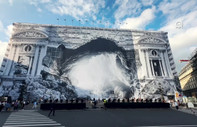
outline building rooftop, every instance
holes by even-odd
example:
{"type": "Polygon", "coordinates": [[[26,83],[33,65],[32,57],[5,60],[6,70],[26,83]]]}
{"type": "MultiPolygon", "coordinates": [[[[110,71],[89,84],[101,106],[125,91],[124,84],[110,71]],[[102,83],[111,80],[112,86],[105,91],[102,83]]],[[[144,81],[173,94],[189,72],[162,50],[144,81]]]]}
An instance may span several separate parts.
{"type": "Polygon", "coordinates": [[[146,30],[142,30],[130,29],[123,29],[111,28],[107,28],[93,27],[78,26],[74,26],[60,25],[46,24],[42,24],[28,23],[22,23],[16,22],[12,24],[15,25],[23,25],[27,26],[25,25],[36,26],[51,27],[67,28],[65,27],[70,28],[87,29],[91,29],[104,30],[108,30],[112,31],[116,30],[128,32],[145,32],[156,33],[160,33],[167,34],[167,32],[161,31],[146,30]]]}

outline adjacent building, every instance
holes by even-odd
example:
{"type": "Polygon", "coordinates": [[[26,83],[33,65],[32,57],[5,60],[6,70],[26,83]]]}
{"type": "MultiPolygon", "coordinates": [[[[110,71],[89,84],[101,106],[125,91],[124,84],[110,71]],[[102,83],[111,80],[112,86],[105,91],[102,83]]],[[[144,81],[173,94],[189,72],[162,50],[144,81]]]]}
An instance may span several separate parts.
{"type": "Polygon", "coordinates": [[[188,63],[186,65],[181,71],[179,74],[180,84],[181,82],[181,87],[183,91],[184,95],[188,96],[189,97],[197,97],[197,48],[192,54],[190,59],[188,63]]]}

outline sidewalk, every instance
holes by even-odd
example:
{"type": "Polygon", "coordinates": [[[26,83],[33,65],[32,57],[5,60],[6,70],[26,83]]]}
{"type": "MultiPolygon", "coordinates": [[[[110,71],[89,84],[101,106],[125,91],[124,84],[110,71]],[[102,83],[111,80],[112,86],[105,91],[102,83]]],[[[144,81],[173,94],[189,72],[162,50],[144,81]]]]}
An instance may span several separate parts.
{"type": "MultiPolygon", "coordinates": [[[[178,111],[179,111],[190,114],[197,116],[197,107],[192,108],[180,107],[179,107],[178,111]]],[[[175,110],[177,109],[173,108],[171,108],[175,110]]]]}

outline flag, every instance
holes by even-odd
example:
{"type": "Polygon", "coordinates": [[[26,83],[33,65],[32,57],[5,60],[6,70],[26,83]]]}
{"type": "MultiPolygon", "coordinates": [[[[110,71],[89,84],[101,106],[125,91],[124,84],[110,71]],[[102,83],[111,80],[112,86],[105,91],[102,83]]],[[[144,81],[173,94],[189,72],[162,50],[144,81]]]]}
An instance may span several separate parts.
{"type": "Polygon", "coordinates": [[[179,60],[179,62],[189,62],[191,60],[179,60]]]}

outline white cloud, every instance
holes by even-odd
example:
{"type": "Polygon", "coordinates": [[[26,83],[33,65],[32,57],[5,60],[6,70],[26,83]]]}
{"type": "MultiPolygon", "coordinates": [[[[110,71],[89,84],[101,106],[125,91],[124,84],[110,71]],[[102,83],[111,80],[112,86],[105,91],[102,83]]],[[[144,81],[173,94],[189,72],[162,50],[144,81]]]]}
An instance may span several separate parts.
{"type": "Polygon", "coordinates": [[[5,28],[5,31],[6,35],[10,38],[12,34],[13,30],[13,25],[9,25],[8,25],[6,30],[5,28]]]}
{"type": "Polygon", "coordinates": [[[186,64],[182,63],[177,62],[181,59],[188,59],[191,54],[192,50],[193,49],[197,47],[197,34],[196,36],[197,30],[197,5],[197,1],[189,1],[183,0],[176,3],[176,0],[171,2],[165,1],[161,4],[160,5],[160,9],[167,18],[168,19],[165,26],[164,26],[159,30],[166,31],[169,33],[169,39],[174,57],[178,72],[180,72],[181,68],[186,64]]]}
{"type": "Polygon", "coordinates": [[[129,29],[144,29],[146,25],[148,25],[155,17],[154,12],[155,14],[155,7],[153,7],[148,9],[147,9],[143,11],[139,17],[130,18],[126,18],[121,25],[119,23],[120,27],[119,25],[120,28],[129,29]]]}
{"type": "Polygon", "coordinates": [[[114,16],[117,22],[118,21],[119,21],[127,15],[129,16],[132,15],[136,16],[138,13],[139,15],[139,13],[141,9],[140,10],[141,6],[141,3],[136,0],[116,0],[114,6],[118,6],[118,8],[115,12],[114,16]]]}
{"type": "MultiPolygon", "coordinates": [[[[39,8],[40,4],[43,4],[45,7],[46,8],[53,13],[61,15],[69,15],[77,19],[81,18],[85,16],[88,17],[88,16],[90,17],[98,13],[100,9],[105,7],[105,0],[98,0],[100,1],[94,0],[59,0],[55,1],[51,0],[29,0],[29,3],[39,8]]],[[[38,11],[40,10],[38,9],[37,9],[38,11]]]]}
{"type": "Polygon", "coordinates": [[[13,0],[8,0],[9,4],[12,5],[13,5],[13,0]]]}
{"type": "Polygon", "coordinates": [[[0,31],[4,31],[4,27],[2,22],[1,21],[0,19],[0,31]]]}
{"type": "MultiPolygon", "coordinates": [[[[1,33],[5,33],[5,35],[6,33],[8,40],[11,35],[13,26],[11,25],[7,26],[7,27],[6,29],[1,21],[0,22],[0,31],[1,33]]],[[[4,42],[0,40],[0,65],[1,65],[3,58],[4,57],[8,42],[4,42]]]]}
{"type": "Polygon", "coordinates": [[[0,53],[0,65],[1,65],[3,58],[4,57],[7,46],[7,44],[9,43],[0,41],[0,50],[1,48],[0,53]]]}
{"type": "Polygon", "coordinates": [[[168,20],[168,21],[172,20],[176,18],[180,18],[178,17],[183,16],[188,13],[197,9],[197,5],[196,7],[197,1],[195,0],[189,0],[191,1],[185,0],[174,0],[169,2],[168,0],[165,0],[159,4],[159,11],[160,9],[163,13],[163,14],[167,16],[168,20]]]}
{"type": "Polygon", "coordinates": [[[153,5],[154,1],[155,0],[140,0],[140,1],[144,6],[148,6],[153,5]]]}
{"type": "Polygon", "coordinates": [[[60,0],[55,4],[51,4],[50,7],[51,5],[51,10],[49,11],[53,11],[51,12],[62,15],[69,15],[74,17],[78,19],[78,18],[86,16],[90,16],[94,14],[98,13],[99,10],[105,6],[105,1],[103,0],[95,1],[97,0],[71,0],[73,1],[67,0],[60,0]]]}
{"type": "Polygon", "coordinates": [[[37,8],[38,13],[39,12],[42,12],[42,9],[41,8],[37,8]]]}
{"type": "Polygon", "coordinates": [[[41,3],[47,3],[51,2],[51,0],[40,0],[41,3]]]}
{"type": "Polygon", "coordinates": [[[11,7],[13,4],[14,0],[0,0],[0,4],[3,4],[1,3],[5,4],[9,4],[11,7]]]}
{"type": "Polygon", "coordinates": [[[0,19],[0,32],[5,33],[6,34],[8,38],[6,39],[9,39],[12,33],[13,29],[13,25],[8,25],[6,29],[1,21],[0,19]]]}
{"type": "Polygon", "coordinates": [[[36,7],[41,3],[45,4],[50,3],[53,1],[51,0],[28,0],[28,2],[32,5],[36,6],[36,7]]]}

